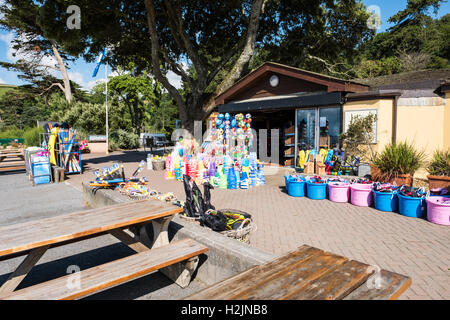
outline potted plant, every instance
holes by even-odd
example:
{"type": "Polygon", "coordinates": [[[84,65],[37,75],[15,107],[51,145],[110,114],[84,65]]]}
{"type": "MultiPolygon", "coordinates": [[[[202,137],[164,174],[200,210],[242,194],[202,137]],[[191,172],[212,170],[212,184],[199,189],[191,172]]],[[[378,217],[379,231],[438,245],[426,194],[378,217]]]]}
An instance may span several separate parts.
{"type": "Polygon", "coordinates": [[[429,190],[441,188],[446,188],[450,190],[450,149],[446,151],[435,150],[433,157],[427,168],[429,175],[427,176],[429,183],[429,190]]]}
{"type": "Polygon", "coordinates": [[[412,186],[414,173],[417,170],[425,164],[425,156],[423,151],[418,151],[412,144],[405,142],[394,144],[388,144],[381,153],[376,156],[372,164],[379,170],[379,176],[375,180],[392,183],[391,184],[395,183],[398,185],[407,185],[412,186]]]}

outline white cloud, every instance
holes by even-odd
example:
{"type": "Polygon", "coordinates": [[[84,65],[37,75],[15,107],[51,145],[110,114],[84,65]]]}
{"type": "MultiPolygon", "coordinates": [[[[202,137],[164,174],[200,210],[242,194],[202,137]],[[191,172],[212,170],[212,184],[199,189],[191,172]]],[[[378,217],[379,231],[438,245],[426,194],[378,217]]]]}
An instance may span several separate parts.
{"type": "Polygon", "coordinates": [[[83,75],[79,72],[68,72],[68,76],[71,81],[75,82],[80,85],[83,85],[84,81],[83,79],[83,75]]]}
{"type": "Polygon", "coordinates": [[[180,89],[182,86],[182,81],[180,76],[171,71],[170,70],[167,74],[167,78],[170,84],[171,84],[178,89],[180,89]]]}
{"type": "Polygon", "coordinates": [[[0,80],[0,84],[5,84],[6,83],[1,77],[0,80]]]}

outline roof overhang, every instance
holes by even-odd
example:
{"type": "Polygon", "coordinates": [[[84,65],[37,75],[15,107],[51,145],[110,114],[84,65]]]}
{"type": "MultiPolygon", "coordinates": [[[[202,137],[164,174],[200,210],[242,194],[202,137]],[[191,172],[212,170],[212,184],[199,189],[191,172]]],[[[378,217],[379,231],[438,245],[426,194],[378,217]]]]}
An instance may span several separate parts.
{"type": "Polygon", "coordinates": [[[270,73],[283,75],[289,77],[306,81],[326,87],[327,92],[365,92],[369,90],[369,86],[356,82],[333,77],[305,70],[280,64],[271,62],[266,62],[257,69],[244,77],[237,82],[230,88],[215,98],[216,105],[224,104],[234,100],[233,97],[247,90],[256,82],[267,74],[270,73]]]}
{"type": "Polygon", "coordinates": [[[217,106],[220,113],[227,113],[262,111],[286,109],[293,109],[303,107],[313,107],[331,105],[338,105],[342,104],[343,93],[339,92],[333,92],[331,93],[309,94],[309,95],[286,97],[276,97],[269,99],[258,99],[236,102],[221,105],[217,106]]]}

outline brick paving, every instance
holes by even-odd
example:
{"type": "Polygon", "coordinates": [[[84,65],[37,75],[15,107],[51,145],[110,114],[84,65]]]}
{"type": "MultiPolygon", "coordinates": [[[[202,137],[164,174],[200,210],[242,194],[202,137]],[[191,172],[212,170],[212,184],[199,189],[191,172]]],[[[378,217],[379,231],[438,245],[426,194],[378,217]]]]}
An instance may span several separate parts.
{"type": "MultiPolygon", "coordinates": [[[[266,175],[266,185],[245,190],[212,190],[212,203],[218,208],[234,208],[251,213],[258,228],[251,236],[251,245],[263,250],[279,255],[295,249],[303,244],[307,244],[334,253],[369,264],[377,265],[383,269],[407,275],[412,278],[412,286],[399,298],[404,299],[450,299],[450,227],[433,224],[423,219],[408,218],[396,213],[385,213],[372,208],[364,208],[346,204],[336,203],[326,200],[317,201],[306,198],[293,198],[284,192],[284,169],[280,169],[276,175],[266,175]]],[[[184,190],[181,182],[165,180],[162,172],[144,170],[143,175],[149,179],[152,188],[162,192],[174,192],[178,198],[184,200],[184,190]]],[[[82,175],[69,176],[68,182],[78,189],[81,181],[89,181],[93,177],[90,171],[104,166],[103,160],[110,160],[102,157],[102,161],[86,159],[88,170],[82,175]]],[[[145,154],[141,152],[124,154],[119,152],[111,155],[111,159],[130,159],[124,162],[127,176],[135,169],[138,161],[145,158],[145,154]]],[[[268,173],[274,169],[266,167],[268,173]]],[[[96,157],[90,154],[84,158],[96,157]]]]}

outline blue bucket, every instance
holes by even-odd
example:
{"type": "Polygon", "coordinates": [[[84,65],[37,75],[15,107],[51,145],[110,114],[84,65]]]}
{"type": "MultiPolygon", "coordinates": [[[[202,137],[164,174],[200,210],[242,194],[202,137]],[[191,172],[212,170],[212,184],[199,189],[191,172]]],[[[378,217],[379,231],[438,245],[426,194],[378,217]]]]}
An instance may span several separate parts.
{"type": "Polygon", "coordinates": [[[399,213],[405,216],[411,217],[420,218],[424,216],[426,207],[426,203],[425,198],[421,198],[407,197],[400,194],[398,194],[399,200],[399,213]]]}
{"type": "Polygon", "coordinates": [[[299,181],[290,180],[288,183],[287,190],[289,195],[295,197],[304,197],[305,195],[305,181],[299,181]]]}
{"type": "Polygon", "coordinates": [[[314,200],[322,200],[326,199],[326,195],[327,183],[320,183],[316,184],[309,181],[306,182],[307,188],[307,197],[314,200]]]}
{"type": "Polygon", "coordinates": [[[389,193],[374,191],[373,189],[374,196],[374,200],[375,208],[378,210],[388,212],[393,212],[397,211],[398,207],[398,196],[396,192],[394,193],[389,193]]]}

